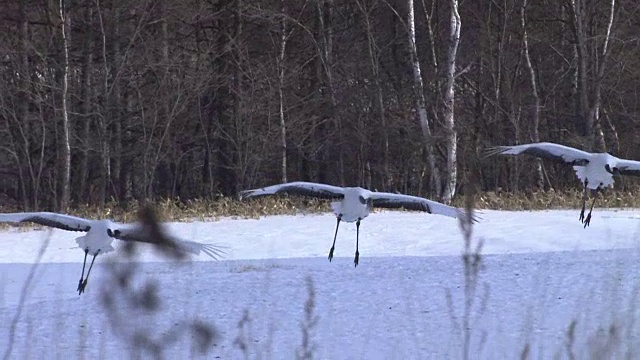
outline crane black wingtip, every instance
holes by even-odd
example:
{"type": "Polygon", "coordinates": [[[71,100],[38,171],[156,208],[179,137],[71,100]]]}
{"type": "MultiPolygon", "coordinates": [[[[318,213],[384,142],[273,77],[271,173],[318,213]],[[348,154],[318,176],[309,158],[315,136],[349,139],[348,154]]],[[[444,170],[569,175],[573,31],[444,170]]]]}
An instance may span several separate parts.
{"type": "Polygon", "coordinates": [[[253,190],[244,190],[239,192],[238,195],[239,200],[243,200],[247,198],[248,197],[250,197],[253,190]]]}
{"type": "Polygon", "coordinates": [[[462,209],[458,209],[458,218],[463,221],[467,222],[471,222],[472,224],[476,224],[480,222],[482,219],[477,211],[473,210],[462,209]]]}
{"type": "Polygon", "coordinates": [[[484,159],[498,155],[502,155],[503,154],[510,149],[506,146],[491,146],[493,147],[488,147],[483,150],[482,153],[481,158],[484,159]]]}
{"type": "Polygon", "coordinates": [[[225,258],[226,251],[224,250],[226,247],[218,245],[211,244],[207,244],[203,246],[202,250],[205,254],[209,256],[215,260],[220,260],[225,258]]]}
{"type": "MultiPolygon", "coordinates": [[[[262,188],[261,189],[257,189],[245,190],[239,192],[238,195],[240,200],[243,200],[247,198],[259,196],[261,191],[264,192],[262,188]]],[[[266,195],[267,194],[262,194],[262,195],[266,195]]]]}

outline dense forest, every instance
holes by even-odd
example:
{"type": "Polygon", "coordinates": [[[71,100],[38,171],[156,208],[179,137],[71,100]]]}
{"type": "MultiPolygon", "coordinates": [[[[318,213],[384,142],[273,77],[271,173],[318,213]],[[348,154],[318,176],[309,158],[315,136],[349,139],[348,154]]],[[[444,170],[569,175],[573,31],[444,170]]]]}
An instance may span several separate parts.
{"type": "Polygon", "coordinates": [[[178,1],[156,0],[4,0],[0,5],[0,202],[28,209],[64,209],[75,205],[163,198],[193,199],[235,195],[239,190],[285,181],[305,180],[416,194],[446,201],[463,192],[466,181],[473,177],[484,190],[576,187],[571,169],[531,159],[483,158],[487,146],[549,141],[640,160],[638,145],[640,101],[640,4],[629,0],[573,0],[551,1],[503,0],[481,1],[435,0],[194,0],[178,1]]]}

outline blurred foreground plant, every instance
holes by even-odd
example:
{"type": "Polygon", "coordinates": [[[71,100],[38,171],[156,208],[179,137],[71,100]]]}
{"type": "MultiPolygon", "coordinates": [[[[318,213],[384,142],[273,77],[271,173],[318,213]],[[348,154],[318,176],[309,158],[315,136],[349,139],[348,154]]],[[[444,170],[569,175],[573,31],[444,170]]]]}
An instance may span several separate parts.
{"type": "MultiPolygon", "coordinates": [[[[138,257],[137,246],[134,242],[126,242],[120,251],[120,256],[124,261],[110,263],[107,278],[102,287],[101,302],[107,313],[112,330],[128,345],[132,352],[132,357],[151,356],[156,359],[165,358],[165,351],[178,342],[182,337],[190,335],[195,350],[204,355],[209,352],[218,336],[217,332],[213,326],[198,319],[175,319],[170,329],[164,329],[159,325],[160,321],[154,321],[154,317],[167,316],[162,299],[159,293],[158,283],[153,279],[140,279],[140,264],[134,260],[138,257]]],[[[162,229],[155,210],[149,206],[142,206],[139,212],[139,220],[157,242],[153,244],[168,259],[181,261],[185,259],[185,255],[174,246],[172,241],[162,229]]]]}

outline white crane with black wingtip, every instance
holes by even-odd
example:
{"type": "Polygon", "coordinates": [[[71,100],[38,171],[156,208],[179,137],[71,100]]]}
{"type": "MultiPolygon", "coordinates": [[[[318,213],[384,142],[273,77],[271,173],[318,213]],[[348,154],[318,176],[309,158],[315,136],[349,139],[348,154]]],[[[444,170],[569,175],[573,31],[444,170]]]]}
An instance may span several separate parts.
{"type": "Polygon", "coordinates": [[[598,192],[614,184],[614,175],[625,175],[640,176],[640,161],[621,159],[607,153],[593,153],[554,143],[543,142],[509,146],[499,146],[486,149],[488,156],[501,154],[515,156],[523,154],[556,161],[573,166],[577,177],[584,185],[581,213],[579,217],[585,228],[589,226],[592,212],[598,192]],[[593,194],[593,200],[588,215],[584,217],[589,188],[593,194]]]}
{"type": "MultiPolygon", "coordinates": [[[[331,203],[331,207],[337,218],[337,222],[332,246],[329,253],[328,260],[332,261],[339,224],[341,221],[350,222],[355,222],[357,231],[356,248],[354,263],[357,267],[359,259],[359,253],[358,249],[360,221],[368,216],[373,207],[388,208],[404,208],[408,210],[421,211],[456,218],[465,216],[464,210],[449,206],[438,202],[415,196],[382,192],[371,191],[360,187],[340,187],[324,184],[308,182],[292,182],[279,184],[257,189],[241,191],[240,198],[255,197],[278,194],[282,194],[306,196],[323,199],[338,200],[331,203]]],[[[473,221],[477,221],[474,217],[473,221]]]]}
{"type": "MultiPolygon", "coordinates": [[[[84,292],[92,267],[97,256],[115,250],[111,245],[114,239],[158,244],[158,239],[154,238],[140,223],[128,224],[119,224],[106,219],[92,220],[74,216],[49,212],[25,212],[23,213],[8,213],[0,214],[0,222],[17,223],[33,223],[70,231],[86,232],[86,234],[77,238],[76,241],[85,254],[82,273],[77,290],[80,295],[84,292]],[[86,278],[83,277],[88,253],[93,256],[86,278]]],[[[202,252],[214,259],[218,259],[224,252],[219,245],[207,244],[164,236],[171,243],[163,245],[170,245],[180,252],[198,255],[202,252]]]]}

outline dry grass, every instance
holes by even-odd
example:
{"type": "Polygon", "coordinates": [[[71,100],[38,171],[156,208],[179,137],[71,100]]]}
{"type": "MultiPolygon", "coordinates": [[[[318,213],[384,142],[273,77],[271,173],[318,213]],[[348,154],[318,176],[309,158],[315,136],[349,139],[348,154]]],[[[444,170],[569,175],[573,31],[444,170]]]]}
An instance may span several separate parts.
{"type": "MultiPolygon", "coordinates": [[[[186,221],[216,219],[223,217],[252,218],[269,215],[299,214],[320,213],[328,211],[329,207],[328,202],[314,199],[305,199],[281,197],[268,197],[243,201],[233,198],[220,198],[216,200],[191,200],[183,201],[179,199],[165,199],[155,202],[154,206],[163,220],[167,221],[186,221]]],[[[127,223],[136,221],[138,212],[144,204],[136,202],[130,203],[125,207],[113,202],[109,202],[102,208],[91,206],[78,206],[69,210],[67,213],[91,219],[107,218],[120,222],[127,223]]],[[[0,213],[7,213],[24,211],[23,209],[4,206],[0,206],[0,213]]],[[[12,226],[10,224],[0,223],[0,228],[12,226]]],[[[30,228],[41,228],[32,224],[23,225],[30,228]]]]}
{"type": "MultiPolygon", "coordinates": [[[[164,199],[158,201],[154,204],[162,219],[169,221],[185,221],[217,219],[222,217],[243,218],[255,218],[268,215],[287,215],[321,213],[330,212],[329,201],[313,199],[278,196],[244,200],[240,200],[236,198],[224,197],[214,200],[196,200],[164,199]]],[[[530,191],[515,193],[496,191],[479,193],[476,197],[476,205],[478,209],[515,210],[533,210],[579,208],[581,204],[582,192],[577,189],[566,191],[530,191]]],[[[109,202],[102,208],[87,206],[81,206],[70,209],[69,213],[79,216],[95,219],[100,218],[108,218],[122,222],[132,222],[136,220],[137,213],[143,204],[134,202],[124,207],[114,202],[109,202]]],[[[622,208],[623,207],[640,208],[640,199],[633,190],[608,190],[603,194],[599,194],[596,207],[622,208]]],[[[0,213],[23,211],[23,209],[0,206],[0,213]]],[[[454,200],[453,206],[464,207],[464,197],[460,196],[454,200]]],[[[0,224],[0,228],[8,225],[0,224]]]]}
{"type": "MultiPolygon", "coordinates": [[[[582,190],[577,190],[559,191],[531,191],[515,193],[501,192],[486,192],[478,194],[476,203],[477,209],[512,210],[534,210],[557,209],[579,208],[581,206],[582,190]]],[[[609,208],[621,208],[625,207],[636,208],[640,208],[640,197],[637,196],[637,191],[627,190],[608,190],[603,194],[598,194],[597,197],[596,207],[609,208]]],[[[463,203],[455,204],[462,207],[463,203]]],[[[455,199],[461,202],[464,199],[455,199]]]]}

